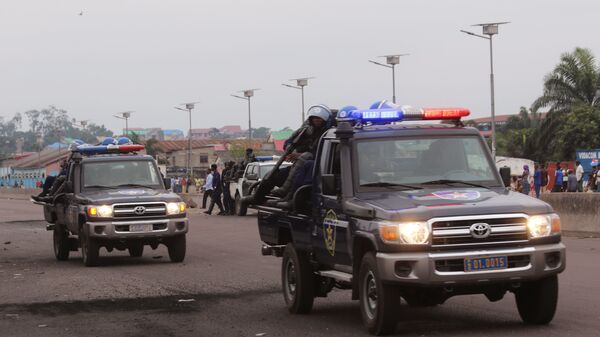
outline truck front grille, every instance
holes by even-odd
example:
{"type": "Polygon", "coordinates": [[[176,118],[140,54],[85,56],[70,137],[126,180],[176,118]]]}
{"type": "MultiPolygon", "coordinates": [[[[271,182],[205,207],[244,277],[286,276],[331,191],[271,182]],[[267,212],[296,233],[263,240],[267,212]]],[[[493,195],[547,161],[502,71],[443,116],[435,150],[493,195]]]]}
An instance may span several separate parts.
{"type": "Polygon", "coordinates": [[[134,218],[149,217],[158,216],[162,216],[166,215],[166,204],[163,202],[150,202],[146,203],[132,203],[114,204],[113,209],[114,217],[117,218],[130,217],[134,218]]]}
{"type": "Polygon", "coordinates": [[[431,223],[432,233],[432,248],[447,248],[460,247],[481,246],[504,243],[512,243],[527,242],[528,238],[527,227],[527,218],[522,215],[501,217],[495,216],[483,217],[470,216],[462,218],[460,217],[444,219],[437,219],[431,223]],[[472,226],[479,224],[484,228],[488,228],[487,235],[478,235],[472,230],[472,226]]]}

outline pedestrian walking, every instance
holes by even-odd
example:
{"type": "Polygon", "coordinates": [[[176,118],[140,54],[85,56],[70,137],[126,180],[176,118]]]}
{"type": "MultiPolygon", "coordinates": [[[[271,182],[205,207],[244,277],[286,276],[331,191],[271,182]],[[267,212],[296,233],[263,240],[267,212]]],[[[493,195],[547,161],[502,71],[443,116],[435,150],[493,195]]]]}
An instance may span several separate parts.
{"type": "Polygon", "coordinates": [[[208,197],[211,197],[212,192],[213,188],[212,182],[213,178],[212,171],[209,167],[206,172],[207,176],[206,177],[205,183],[202,189],[203,191],[203,195],[202,208],[206,209],[206,205],[208,197]]]}
{"type": "Polygon", "coordinates": [[[547,165],[545,164],[542,169],[541,174],[541,192],[543,193],[547,192],[547,186],[549,182],[548,172],[547,167],[547,165]]]}
{"type": "Polygon", "coordinates": [[[583,192],[583,182],[584,170],[580,162],[581,161],[576,161],[576,169],[575,174],[577,182],[577,186],[576,188],[577,192],[583,192]]]}
{"type": "Polygon", "coordinates": [[[233,200],[231,196],[230,189],[230,184],[232,180],[234,171],[233,170],[234,161],[230,161],[226,163],[225,168],[222,172],[223,190],[223,204],[225,211],[226,215],[233,215],[234,213],[233,200]]]}
{"type": "Polygon", "coordinates": [[[225,214],[222,203],[221,199],[222,191],[223,193],[223,188],[222,184],[221,177],[217,169],[217,165],[212,163],[211,167],[212,173],[212,186],[213,188],[211,198],[211,202],[209,208],[204,213],[211,215],[215,204],[219,207],[220,212],[216,215],[223,215],[225,214]]]}
{"type": "Polygon", "coordinates": [[[528,195],[529,195],[530,191],[530,184],[529,182],[530,174],[528,165],[524,165],[523,168],[523,173],[521,177],[522,193],[528,195]]]}
{"type": "Polygon", "coordinates": [[[535,163],[534,166],[534,182],[535,195],[539,200],[542,183],[542,171],[537,163],[535,163]]]}

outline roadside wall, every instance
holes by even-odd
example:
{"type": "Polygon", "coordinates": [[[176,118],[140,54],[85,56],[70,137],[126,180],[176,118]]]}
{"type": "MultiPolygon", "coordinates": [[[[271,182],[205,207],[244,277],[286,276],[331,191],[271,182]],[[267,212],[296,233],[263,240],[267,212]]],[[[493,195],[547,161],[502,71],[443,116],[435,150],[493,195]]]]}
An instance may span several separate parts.
{"type": "Polygon", "coordinates": [[[563,230],[568,231],[576,231],[600,233],[600,193],[544,193],[540,195],[542,200],[549,203],[560,216],[563,230]]]}

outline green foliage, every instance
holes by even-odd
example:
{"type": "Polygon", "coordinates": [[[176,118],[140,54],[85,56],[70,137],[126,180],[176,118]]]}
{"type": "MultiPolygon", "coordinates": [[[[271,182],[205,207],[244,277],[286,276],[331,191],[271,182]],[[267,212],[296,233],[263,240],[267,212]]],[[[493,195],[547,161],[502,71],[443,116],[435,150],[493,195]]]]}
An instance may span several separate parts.
{"type": "Polygon", "coordinates": [[[271,129],[266,127],[260,127],[256,129],[252,128],[252,137],[256,139],[260,139],[260,138],[264,139],[268,138],[270,133],[271,129]]]}
{"type": "Polygon", "coordinates": [[[564,116],[558,129],[556,135],[555,151],[556,159],[569,160],[575,160],[576,149],[588,149],[597,148],[600,144],[600,108],[591,107],[587,105],[579,105],[574,108],[572,113],[564,116]]]}
{"type": "Polygon", "coordinates": [[[106,129],[103,125],[89,124],[84,128],[79,128],[74,125],[75,120],[71,118],[65,110],[59,109],[53,106],[39,110],[30,110],[24,113],[28,126],[28,130],[21,130],[23,120],[23,116],[18,113],[11,119],[7,121],[0,117],[0,156],[6,156],[16,151],[16,143],[18,139],[23,139],[23,151],[38,151],[42,149],[47,145],[57,142],[64,142],[65,138],[80,139],[89,143],[96,143],[100,137],[112,136],[112,132],[106,129]]]}
{"type": "Polygon", "coordinates": [[[548,108],[550,112],[570,112],[574,106],[582,104],[586,105],[600,107],[600,99],[596,93],[600,86],[600,68],[590,50],[582,48],[576,48],[573,53],[564,53],[561,57],[561,61],[550,74],[547,75],[544,80],[544,91],[542,96],[535,100],[532,106],[532,110],[536,111],[541,108],[548,108]]]}
{"type": "Polygon", "coordinates": [[[156,145],[158,141],[156,139],[152,138],[152,139],[147,140],[145,144],[146,153],[151,156],[156,157],[157,154],[161,152],[159,148],[156,145]]]}

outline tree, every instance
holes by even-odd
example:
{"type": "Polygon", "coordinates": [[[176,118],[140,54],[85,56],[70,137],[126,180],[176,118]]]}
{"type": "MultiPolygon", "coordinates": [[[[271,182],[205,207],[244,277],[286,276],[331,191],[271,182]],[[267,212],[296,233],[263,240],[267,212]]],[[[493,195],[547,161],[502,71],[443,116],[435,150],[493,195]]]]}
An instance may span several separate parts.
{"type": "Polygon", "coordinates": [[[261,138],[265,139],[268,138],[271,130],[272,129],[264,127],[260,127],[256,129],[252,128],[252,137],[255,138],[259,139],[261,138]]]}
{"type": "Polygon", "coordinates": [[[596,93],[600,86],[600,68],[596,62],[594,57],[590,50],[577,47],[573,53],[566,53],[562,54],[560,62],[551,73],[546,76],[544,80],[544,90],[543,95],[534,101],[532,105],[532,110],[536,111],[541,108],[549,108],[549,112],[570,112],[575,105],[581,104],[600,107],[600,98],[596,93]]]}
{"type": "Polygon", "coordinates": [[[554,154],[556,160],[575,160],[576,149],[588,149],[597,148],[600,143],[600,108],[592,107],[584,104],[574,107],[573,112],[565,116],[556,134],[556,140],[554,154]]]}
{"type": "Polygon", "coordinates": [[[545,161],[549,159],[562,160],[574,157],[574,153],[567,153],[567,148],[564,144],[565,140],[560,138],[560,134],[564,135],[567,127],[574,127],[574,120],[566,124],[575,108],[580,109],[587,107],[600,107],[600,98],[596,91],[600,88],[600,68],[590,50],[582,48],[577,48],[571,53],[564,53],[561,57],[560,63],[544,78],[544,94],[533,102],[531,109],[535,112],[542,108],[547,108],[548,112],[545,118],[535,130],[533,137],[534,158],[539,161],[545,161]]]}

